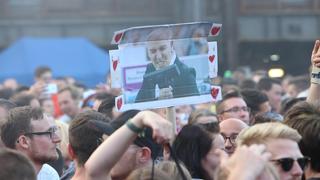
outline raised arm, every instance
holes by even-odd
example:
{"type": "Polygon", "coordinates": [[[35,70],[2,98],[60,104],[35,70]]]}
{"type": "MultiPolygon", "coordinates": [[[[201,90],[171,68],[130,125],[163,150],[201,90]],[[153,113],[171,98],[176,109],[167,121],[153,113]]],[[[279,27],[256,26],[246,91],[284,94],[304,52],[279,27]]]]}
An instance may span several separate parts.
{"type": "MultiPolygon", "coordinates": [[[[93,153],[85,164],[86,174],[86,179],[95,180],[106,179],[109,173],[112,168],[120,159],[127,149],[133,142],[138,135],[133,130],[129,128],[127,124],[124,124],[101,144],[93,153]]],[[[139,113],[129,121],[133,124],[130,124],[139,128],[150,127],[153,131],[153,137],[156,142],[160,144],[167,142],[173,137],[171,123],[157,114],[153,112],[149,111],[144,111],[139,113]]]]}
{"type": "Polygon", "coordinates": [[[320,42],[318,39],[315,43],[312,53],[311,60],[312,66],[311,79],[311,83],[308,94],[307,101],[308,102],[312,104],[319,104],[320,102],[320,49],[320,42]]]}

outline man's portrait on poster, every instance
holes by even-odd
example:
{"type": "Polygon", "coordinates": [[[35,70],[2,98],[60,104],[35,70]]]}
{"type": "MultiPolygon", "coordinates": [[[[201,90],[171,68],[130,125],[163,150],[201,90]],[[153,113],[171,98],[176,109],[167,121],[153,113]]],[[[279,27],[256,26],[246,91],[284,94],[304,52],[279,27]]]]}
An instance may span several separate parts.
{"type": "Polygon", "coordinates": [[[146,51],[147,57],[150,62],[147,66],[145,73],[143,77],[143,81],[135,100],[137,102],[151,101],[165,99],[199,95],[199,93],[196,82],[196,70],[192,67],[188,67],[187,65],[180,61],[175,52],[172,40],[168,40],[172,34],[169,30],[157,29],[150,33],[147,39],[146,46],[146,51]]]}

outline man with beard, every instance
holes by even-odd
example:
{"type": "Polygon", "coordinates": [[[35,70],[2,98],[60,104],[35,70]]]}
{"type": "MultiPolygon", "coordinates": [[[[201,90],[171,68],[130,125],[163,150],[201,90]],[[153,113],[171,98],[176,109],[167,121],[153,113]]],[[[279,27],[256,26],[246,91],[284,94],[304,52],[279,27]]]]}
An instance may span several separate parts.
{"type": "Polygon", "coordinates": [[[14,149],[26,155],[30,158],[34,165],[37,173],[37,179],[53,180],[59,179],[59,175],[57,173],[52,167],[45,163],[58,159],[58,155],[56,150],[57,142],[58,144],[61,140],[57,133],[57,128],[55,125],[54,120],[47,117],[43,112],[41,108],[28,106],[22,107],[17,107],[10,110],[8,115],[7,122],[2,126],[1,131],[1,137],[4,144],[9,148],[14,149]]]}

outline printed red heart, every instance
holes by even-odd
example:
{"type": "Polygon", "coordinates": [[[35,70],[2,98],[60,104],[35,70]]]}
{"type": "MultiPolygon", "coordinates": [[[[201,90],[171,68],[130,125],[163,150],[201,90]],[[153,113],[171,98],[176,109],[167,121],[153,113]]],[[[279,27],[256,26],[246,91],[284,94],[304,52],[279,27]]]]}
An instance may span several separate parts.
{"type": "Polygon", "coordinates": [[[209,61],[212,63],[214,60],[215,59],[215,55],[211,55],[210,57],[209,55],[209,61]]]}
{"type": "Polygon", "coordinates": [[[118,98],[120,99],[117,99],[117,109],[121,109],[122,105],[122,98],[118,98]]]}
{"type": "Polygon", "coordinates": [[[219,89],[217,88],[212,88],[211,91],[211,95],[215,100],[217,98],[219,91],[219,89]]]}
{"type": "Polygon", "coordinates": [[[119,61],[118,60],[118,59],[116,60],[112,60],[113,68],[114,72],[116,69],[119,61]]]}
{"type": "Polygon", "coordinates": [[[117,44],[121,39],[123,34],[123,33],[118,33],[115,37],[114,39],[117,44]]]}
{"type": "Polygon", "coordinates": [[[221,27],[213,27],[211,30],[211,35],[214,36],[219,32],[221,27]]]}

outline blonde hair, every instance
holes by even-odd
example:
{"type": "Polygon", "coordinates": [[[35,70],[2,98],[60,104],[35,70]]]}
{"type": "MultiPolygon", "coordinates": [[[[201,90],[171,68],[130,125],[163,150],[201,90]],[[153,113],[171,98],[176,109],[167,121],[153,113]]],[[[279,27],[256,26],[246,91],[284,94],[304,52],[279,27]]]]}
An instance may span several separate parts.
{"type": "MultiPolygon", "coordinates": [[[[179,180],[183,180],[183,178],[180,173],[176,164],[172,161],[163,161],[155,165],[154,171],[154,175],[153,179],[156,180],[166,180],[170,179],[179,180]]],[[[125,179],[127,180],[151,180],[152,178],[152,166],[147,166],[135,170],[125,179]]],[[[191,180],[192,178],[190,174],[186,168],[181,164],[179,164],[183,172],[187,179],[187,180],[191,180]]]]}
{"type": "Polygon", "coordinates": [[[58,147],[61,151],[62,155],[64,158],[65,159],[70,159],[69,156],[68,149],[69,139],[69,135],[68,128],[69,130],[69,125],[61,121],[57,120],[55,120],[55,123],[59,130],[58,132],[60,137],[61,141],[58,145],[58,147]]]}
{"type": "MultiPolygon", "coordinates": [[[[280,180],[279,174],[278,173],[275,167],[270,163],[270,162],[266,164],[263,171],[264,172],[270,175],[271,176],[267,178],[270,178],[270,180],[280,180]]],[[[214,175],[214,179],[221,180],[227,180],[229,176],[232,173],[226,168],[219,167],[215,173],[214,175]]]]}
{"type": "Polygon", "coordinates": [[[237,138],[237,146],[245,145],[260,144],[265,144],[266,140],[271,139],[280,139],[278,138],[284,139],[288,139],[294,141],[298,143],[301,139],[301,135],[294,129],[288,126],[278,122],[269,122],[267,123],[263,123],[254,125],[248,128],[241,131],[237,138]]]}

